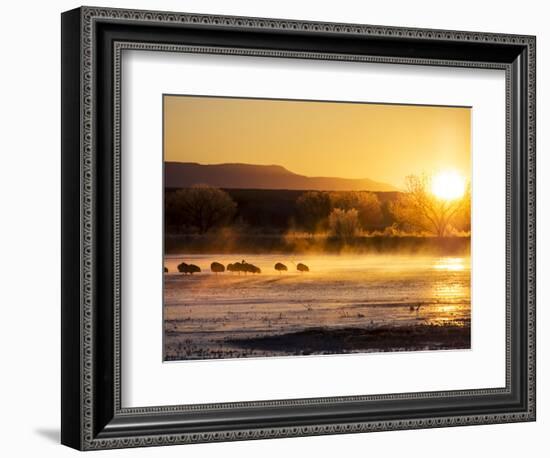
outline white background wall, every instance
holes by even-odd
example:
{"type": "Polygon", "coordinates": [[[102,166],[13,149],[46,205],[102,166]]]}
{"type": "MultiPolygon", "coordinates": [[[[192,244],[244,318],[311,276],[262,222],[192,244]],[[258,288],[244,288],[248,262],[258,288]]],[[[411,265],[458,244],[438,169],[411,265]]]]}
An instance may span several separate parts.
{"type": "MultiPolygon", "coordinates": [[[[0,233],[0,356],[0,451],[3,456],[69,456],[77,453],[59,445],[60,295],[60,12],[80,5],[73,1],[41,2],[36,1],[12,2],[2,4],[0,88],[0,233]]],[[[550,167],[548,155],[549,137],[545,128],[550,121],[550,97],[546,81],[550,81],[549,55],[550,33],[547,24],[548,13],[543,1],[470,1],[451,2],[416,0],[376,2],[279,0],[267,2],[248,0],[158,0],[98,1],[93,4],[104,6],[302,19],[512,33],[535,34],[538,39],[538,267],[538,421],[534,423],[271,440],[103,452],[110,456],[174,456],[183,454],[194,457],[229,456],[297,456],[301,453],[314,456],[371,455],[419,457],[511,456],[543,456],[550,424],[549,367],[548,358],[550,339],[544,331],[550,320],[547,306],[550,290],[546,279],[550,275],[548,234],[550,230],[550,219],[546,211],[550,203],[550,167]]]]}

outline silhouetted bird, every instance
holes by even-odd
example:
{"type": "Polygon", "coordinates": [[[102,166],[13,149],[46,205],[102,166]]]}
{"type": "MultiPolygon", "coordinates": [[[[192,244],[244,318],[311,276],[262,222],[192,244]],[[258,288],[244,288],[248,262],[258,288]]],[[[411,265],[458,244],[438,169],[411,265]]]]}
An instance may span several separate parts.
{"type": "Polygon", "coordinates": [[[261,269],[254,265],[246,262],[245,260],[242,260],[240,264],[238,266],[239,270],[245,273],[253,273],[253,274],[257,273],[261,273],[261,269]]]}
{"type": "Polygon", "coordinates": [[[304,272],[309,272],[309,267],[306,265],[302,263],[298,263],[297,266],[297,270],[303,273],[304,272]]]}
{"type": "Polygon", "coordinates": [[[210,267],[212,272],[216,273],[221,273],[225,271],[225,267],[223,264],[216,262],[212,262],[210,267]]]}
{"type": "Polygon", "coordinates": [[[247,264],[247,267],[248,271],[254,274],[259,274],[261,273],[261,269],[260,268],[256,266],[251,264],[247,264]]]}
{"type": "Polygon", "coordinates": [[[288,270],[286,265],[283,264],[279,262],[275,264],[274,268],[280,273],[283,271],[287,271],[288,270]]]}
{"type": "Polygon", "coordinates": [[[190,274],[192,275],[194,273],[201,272],[201,268],[196,265],[192,264],[187,264],[183,262],[177,266],[179,272],[186,274],[190,274]]]}

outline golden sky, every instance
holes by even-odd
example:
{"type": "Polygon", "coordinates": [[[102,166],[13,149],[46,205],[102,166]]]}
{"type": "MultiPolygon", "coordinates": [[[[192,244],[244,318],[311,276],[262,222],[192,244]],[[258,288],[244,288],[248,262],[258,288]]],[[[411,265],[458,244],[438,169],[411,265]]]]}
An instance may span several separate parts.
{"type": "Polygon", "coordinates": [[[308,176],[324,176],[346,178],[366,178],[402,187],[405,175],[423,173],[435,173],[441,170],[455,170],[470,180],[470,132],[471,108],[332,102],[323,102],[188,96],[164,96],[164,151],[166,161],[195,162],[206,164],[227,163],[272,164],[280,165],[293,172],[308,176]]]}

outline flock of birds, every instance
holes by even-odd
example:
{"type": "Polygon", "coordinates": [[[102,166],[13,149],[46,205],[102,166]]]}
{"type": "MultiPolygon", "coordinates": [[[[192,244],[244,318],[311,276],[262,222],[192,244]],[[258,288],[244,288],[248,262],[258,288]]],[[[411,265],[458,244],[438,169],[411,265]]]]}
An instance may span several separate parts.
{"type": "MultiPolygon", "coordinates": [[[[259,274],[262,272],[260,268],[243,260],[242,261],[228,264],[227,267],[218,262],[211,262],[210,269],[214,274],[222,273],[226,271],[230,272],[259,274]]],[[[178,272],[191,275],[202,271],[200,267],[194,264],[189,264],[182,262],[177,266],[178,272]]],[[[278,262],[274,265],[274,269],[280,273],[288,271],[288,267],[282,263],[278,262]]],[[[296,270],[302,273],[309,272],[309,267],[301,262],[296,265],[296,270]]],[[[169,272],[168,268],[164,266],[164,272],[167,273],[169,272]]]]}
{"type": "MultiPolygon", "coordinates": [[[[226,267],[224,264],[217,262],[212,262],[210,265],[210,271],[216,274],[227,271],[233,273],[233,272],[248,274],[246,273],[259,274],[263,271],[258,267],[243,260],[241,262],[229,263],[226,267]]],[[[178,272],[185,274],[191,275],[202,271],[200,267],[194,264],[189,264],[182,262],[177,266],[178,272]]],[[[280,273],[288,271],[288,267],[284,264],[278,261],[274,266],[274,269],[280,273]]],[[[302,273],[309,272],[309,267],[301,262],[295,265],[297,270],[302,273]]],[[[409,310],[412,312],[416,311],[418,313],[421,307],[421,303],[409,305],[409,310]]],[[[168,273],[169,271],[167,267],[164,267],[164,273],[168,273]]]]}

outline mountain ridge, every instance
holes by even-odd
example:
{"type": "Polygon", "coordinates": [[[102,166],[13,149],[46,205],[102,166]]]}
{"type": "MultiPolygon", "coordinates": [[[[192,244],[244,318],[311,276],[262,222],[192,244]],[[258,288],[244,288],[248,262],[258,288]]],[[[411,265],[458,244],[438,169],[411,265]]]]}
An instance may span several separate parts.
{"type": "Polygon", "coordinates": [[[202,184],[229,189],[275,189],[325,191],[362,191],[385,192],[398,190],[394,186],[372,180],[368,178],[358,179],[319,176],[311,177],[292,172],[279,164],[265,165],[237,163],[203,164],[192,162],[174,162],[166,161],[165,166],[165,188],[184,188],[202,184]]]}

